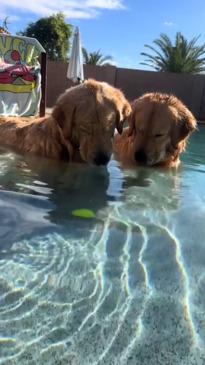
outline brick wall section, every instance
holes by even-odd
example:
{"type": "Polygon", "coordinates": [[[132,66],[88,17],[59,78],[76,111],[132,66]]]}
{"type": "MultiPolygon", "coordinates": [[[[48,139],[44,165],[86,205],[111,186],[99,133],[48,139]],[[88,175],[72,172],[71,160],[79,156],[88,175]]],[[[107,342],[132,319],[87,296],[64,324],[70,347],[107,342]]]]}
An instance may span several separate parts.
{"type": "MultiPolygon", "coordinates": [[[[113,66],[108,66],[104,67],[85,65],[84,68],[85,78],[93,78],[100,81],[105,81],[121,89],[130,101],[146,92],[158,91],[163,92],[172,93],[181,99],[190,109],[198,120],[205,120],[205,75],[192,75],[184,74],[162,73],[148,71],[134,70],[121,68],[117,68],[113,66]]],[[[58,96],[66,89],[72,86],[72,82],[67,79],[66,76],[68,64],[60,62],[54,62],[48,61],[47,70],[47,104],[48,108],[53,106],[58,96]]]]}

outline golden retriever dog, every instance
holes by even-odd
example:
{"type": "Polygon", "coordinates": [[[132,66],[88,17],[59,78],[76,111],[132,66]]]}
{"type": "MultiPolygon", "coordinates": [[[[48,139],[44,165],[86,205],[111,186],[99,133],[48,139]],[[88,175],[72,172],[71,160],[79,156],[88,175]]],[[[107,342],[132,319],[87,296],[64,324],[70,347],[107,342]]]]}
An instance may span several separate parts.
{"type": "Polygon", "coordinates": [[[132,114],[129,120],[130,126],[124,129],[121,136],[115,136],[114,145],[114,151],[117,158],[126,164],[142,164],[150,166],[157,166],[177,167],[179,163],[179,156],[185,148],[187,140],[192,131],[196,130],[196,121],[193,115],[181,101],[176,96],[159,93],[147,93],[134,101],[132,105],[132,114]]]}
{"type": "Polygon", "coordinates": [[[98,165],[105,165],[109,162],[112,151],[112,144],[115,127],[119,133],[122,133],[124,120],[128,118],[131,113],[131,107],[121,91],[104,82],[99,82],[91,79],[80,85],[72,87],[59,97],[50,116],[41,118],[0,117],[0,144],[9,147],[13,147],[17,152],[29,153],[54,159],[81,162],[92,163],[98,165]]]}

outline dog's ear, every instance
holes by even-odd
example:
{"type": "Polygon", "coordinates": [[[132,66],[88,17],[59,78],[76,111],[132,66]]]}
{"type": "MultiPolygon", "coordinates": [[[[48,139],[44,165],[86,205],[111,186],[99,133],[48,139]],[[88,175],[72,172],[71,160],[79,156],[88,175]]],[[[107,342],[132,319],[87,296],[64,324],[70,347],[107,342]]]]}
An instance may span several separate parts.
{"type": "Polygon", "coordinates": [[[65,114],[62,107],[60,106],[62,105],[56,104],[52,112],[52,115],[53,117],[61,128],[63,128],[63,127],[65,123],[65,114]]]}
{"type": "Polygon", "coordinates": [[[74,126],[74,116],[75,110],[76,108],[74,107],[68,111],[66,110],[65,112],[65,107],[61,106],[61,104],[56,104],[53,110],[52,115],[52,116],[56,123],[58,127],[58,131],[60,135],[62,147],[61,155],[61,159],[64,159],[72,161],[74,151],[73,146],[70,140],[71,139],[73,124],[74,126]]]}
{"type": "Polygon", "coordinates": [[[180,142],[186,139],[196,128],[196,120],[190,111],[185,112],[187,113],[183,113],[180,118],[175,124],[174,126],[172,135],[174,144],[176,145],[180,142]]]}
{"type": "Polygon", "coordinates": [[[57,103],[53,110],[52,115],[52,116],[55,120],[59,126],[62,130],[65,138],[69,138],[72,132],[74,125],[75,116],[76,108],[75,106],[70,107],[65,110],[65,106],[57,103]]]}
{"type": "Polygon", "coordinates": [[[129,129],[128,136],[131,137],[129,136],[134,136],[136,134],[135,117],[136,112],[137,100],[135,100],[130,103],[131,109],[131,113],[128,120],[129,129]]]}
{"type": "Polygon", "coordinates": [[[126,121],[129,121],[129,118],[131,114],[131,110],[132,111],[130,103],[126,101],[123,106],[122,112],[117,111],[116,120],[116,128],[119,134],[122,134],[123,130],[123,126],[126,121]]]}
{"type": "Polygon", "coordinates": [[[135,118],[135,113],[133,110],[130,116],[128,121],[129,123],[129,129],[128,136],[130,137],[136,134],[135,118]]]}
{"type": "Polygon", "coordinates": [[[123,130],[123,127],[124,121],[121,116],[120,112],[117,110],[116,117],[116,124],[115,126],[119,134],[122,134],[123,130]]]}

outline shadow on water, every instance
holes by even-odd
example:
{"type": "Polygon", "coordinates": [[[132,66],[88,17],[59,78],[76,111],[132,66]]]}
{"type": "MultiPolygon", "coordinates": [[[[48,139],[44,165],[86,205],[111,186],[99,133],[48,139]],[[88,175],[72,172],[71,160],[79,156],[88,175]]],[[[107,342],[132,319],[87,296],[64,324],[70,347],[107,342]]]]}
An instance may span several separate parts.
{"type": "Polygon", "coordinates": [[[2,148],[0,152],[0,204],[2,208],[0,212],[1,228],[0,232],[1,250],[26,237],[30,239],[34,236],[54,232],[65,233],[76,238],[88,238],[93,228],[101,232],[103,228],[106,215],[110,211],[111,206],[123,202],[124,208],[128,207],[132,213],[143,208],[147,208],[146,204],[155,204],[160,201],[160,206],[164,204],[164,209],[169,208],[169,202],[177,206],[177,201],[173,202],[173,191],[176,187],[177,173],[154,170],[156,169],[140,168],[121,171],[116,161],[111,161],[108,168],[82,165],[61,163],[51,160],[16,155],[2,148]],[[86,219],[74,217],[71,213],[77,209],[90,209],[95,215],[94,219],[86,219]],[[164,178],[164,185],[159,192],[157,178],[160,183],[164,178]],[[103,216],[97,213],[105,211],[103,216]]]}
{"type": "Polygon", "coordinates": [[[98,216],[98,212],[119,198],[121,186],[120,180],[115,184],[114,188],[109,188],[110,178],[108,168],[83,165],[73,165],[45,159],[41,159],[34,157],[24,157],[13,154],[5,150],[0,150],[0,166],[1,170],[0,177],[0,214],[1,228],[0,233],[1,249],[21,239],[52,232],[59,232],[69,234],[76,238],[84,238],[89,237],[91,231],[96,224],[100,231],[103,227],[103,222],[98,216]],[[94,218],[89,219],[74,217],[72,212],[77,209],[88,209],[94,213],[94,218]]]}

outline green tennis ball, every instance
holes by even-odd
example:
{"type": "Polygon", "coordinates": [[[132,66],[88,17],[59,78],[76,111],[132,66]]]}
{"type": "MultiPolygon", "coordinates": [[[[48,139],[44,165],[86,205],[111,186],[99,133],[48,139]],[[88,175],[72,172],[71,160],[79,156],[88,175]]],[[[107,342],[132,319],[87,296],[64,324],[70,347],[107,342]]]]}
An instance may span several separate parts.
{"type": "Polygon", "coordinates": [[[95,217],[95,213],[91,210],[87,209],[77,209],[71,212],[72,216],[77,217],[84,218],[88,219],[86,218],[93,218],[95,217]]]}

